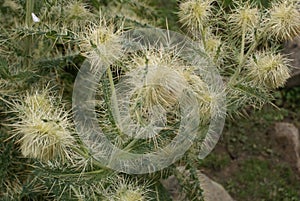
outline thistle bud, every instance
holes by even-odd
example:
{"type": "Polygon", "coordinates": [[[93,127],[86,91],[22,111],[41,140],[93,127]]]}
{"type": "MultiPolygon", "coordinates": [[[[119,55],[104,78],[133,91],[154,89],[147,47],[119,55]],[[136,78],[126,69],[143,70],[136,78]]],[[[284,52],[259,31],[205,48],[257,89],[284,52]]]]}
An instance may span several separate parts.
{"type": "Polygon", "coordinates": [[[97,72],[98,68],[103,65],[110,65],[118,58],[122,55],[121,39],[118,30],[116,33],[113,26],[108,26],[103,18],[98,25],[92,24],[94,25],[89,26],[86,32],[82,33],[80,37],[80,42],[79,44],[82,54],[86,57],[90,59],[92,64],[92,68],[97,72]]]}
{"type": "Polygon", "coordinates": [[[198,0],[187,0],[189,1],[182,2],[180,5],[180,10],[178,14],[180,19],[180,23],[181,21],[185,27],[186,26],[192,29],[192,31],[196,29],[202,29],[204,25],[206,25],[211,14],[212,5],[211,4],[212,2],[208,0],[202,0],[204,1],[198,0]]]}
{"type": "Polygon", "coordinates": [[[268,32],[277,39],[282,40],[288,40],[292,39],[300,34],[300,13],[295,3],[291,1],[281,1],[281,2],[273,4],[271,9],[270,12],[270,18],[266,20],[266,24],[267,32],[268,32]]]}
{"type": "Polygon", "coordinates": [[[147,195],[148,192],[145,185],[140,185],[136,182],[128,181],[124,181],[126,180],[122,179],[116,184],[115,184],[109,195],[107,195],[109,201],[144,201],[149,200],[149,197],[147,195]]]}
{"type": "Polygon", "coordinates": [[[84,19],[88,20],[88,19],[91,15],[91,14],[87,8],[87,5],[79,1],[77,1],[76,0],[68,3],[65,10],[66,10],[66,15],[67,19],[84,19]]]}
{"type": "Polygon", "coordinates": [[[48,96],[48,91],[41,91],[34,94],[27,94],[19,103],[15,103],[15,110],[18,115],[19,121],[12,125],[16,130],[16,132],[20,137],[19,141],[22,154],[26,157],[35,158],[44,161],[58,159],[63,161],[67,158],[69,158],[69,154],[70,148],[74,142],[74,140],[69,130],[69,120],[65,112],[53,103],[54,98],[48,96]]]}
{"type": "Polygon", "coordinates": [[[225,55],[224,50],[225,44],[221,39],[221,38],[217,36],[210,33],[211,34],[208,34],[205,40],[205,50],[208,55],[214,63],[218,65],[221,64],[224,58],[222,57],[225,55]]]}
{"type": "Polygon", "coordinates": [[[288,78],[290,77],[289,70],[288,60],[283,57],[282,55],[278,54],[269,53],[265,52],[262,52],[255,55],[251,58],[249,60],[247,64],[247,66],[249,73],[250,78],[251,78],[254,85],[257,85],[273,89],[283,86],[288,78]]]}
{"type": "Polygon", "coordinates": [[[235,9],[233,13],[229,15],[229,23],[231,24],[233,31],[234,34],[237,35],[241,35],[242,31],[240,30],[245,30],[245,33],[251,33],[258,24],[259,20],[258,15],[259,17],[258,9],[256,8],[251,8],[250,5],[246,5],[244,6],[240,6],[236,9],[235,9]]]}

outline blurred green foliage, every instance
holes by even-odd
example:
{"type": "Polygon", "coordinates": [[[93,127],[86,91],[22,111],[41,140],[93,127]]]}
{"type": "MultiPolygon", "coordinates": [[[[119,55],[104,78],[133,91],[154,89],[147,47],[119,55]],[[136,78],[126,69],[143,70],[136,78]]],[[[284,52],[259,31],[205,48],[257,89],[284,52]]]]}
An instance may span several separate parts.
{"type": "Polygon", "coordinates": [[[272,162],[267,160],[252,159],[248,159],[240,164],[241,170],[233,175],[227,183],[227,188],[229,192],[233,194],[237,200],[252,201],[250,200],[273,201],[297,201],[299,194],[298,190],[300,187],[299,183],[295,177],[293,172],[288,165],[284,164],[272,164],[272,162]]]}

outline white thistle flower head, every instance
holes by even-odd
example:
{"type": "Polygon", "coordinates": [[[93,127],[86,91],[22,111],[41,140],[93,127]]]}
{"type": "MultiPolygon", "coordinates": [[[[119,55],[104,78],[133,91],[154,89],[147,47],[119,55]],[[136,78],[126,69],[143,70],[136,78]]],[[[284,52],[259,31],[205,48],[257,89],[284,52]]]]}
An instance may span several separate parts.
{"type": "Polygon", "coordinates": [[[224,51],[225,43],[222,41],[220,37],[213,34],[209,32],[208,33],[206,36],[205,43],[205,50],[207,54],[211,59],[217,66],[222,63],[225,54],[224,51]]]}
{"type": "Polygon", "coordinates": [[[160,106],[164,108],[168,108],[169,109],[176,105],[180,96],[183,91],[187,86],[186,82],[183,75],[175,71],[171,71],[169,68],[158,67],[157,69],[153,69],[149,71],[146,78],[147,82],[145,87],[141,89],[140,94],[143,98],[143,105],[148,108],[152,108],[155,106],[160,106]]]}
{"type": "Polygon", "coordinates": [[[181,3],[179,8],[180,10],[178,14],[180,19],[181,24],[182,23],[193,31],[199,31],[199,27],[201,30],[207,23],[210,16],[212,12],[212,4],[211,6],[212,1],[208,0],[188,0],[181,3]]]}
{"type": "Polygon", "coordinates": [[[300,34],[300,13],[298,9],[297,8],[297,2],[293,1],[290,1],[284,0],[277,3],[274,3],[270,11],[270,18],[265,22],[266,24],[267,29],[268,33],[280,40],[288,40],[292,39],[300,34]]]}
{"type": "Polygon", "coordinates": [[[76,0],[71,0],[67,5],[65,11],[67,19],[88,19],[91,15],[91,14],[87,8],[87,5],[84,3],[80,1],[76,0]]]}
{"type": "MultiPolygon", "coordinates": [[[[144,72],[145,81],[144,86],[137,91],[138,98],[143,104],[147,111],[155,106],[171,109],[177,102],[178,104],[178,99],[181,95],[182,91],[187,87],[187,83],[184,76],[183,71],[184,64],[173,54],[163,49],[151,50],[144,50],[143,55],[134,55],[128,64],[127,67],[129,71],[140,71],[144,72]]],[[[135,77],[132,77],[132,82],[135,83],[135,77]]]]}
{"type": "Polygon", "coordinates": [[[31,95],[28,93],[24,98],[20,100],[20,103],[15,103],[15,112],[17,112],[19,121],[12,125],[16,131],[16,135],[20,136],[19,142],[21,151],[24,156],[38,159],[42,161],[46,161],[58,159],[62,161],[66,159],[70,159],[70,149],[74,142],[74,140],[69,130],[70,126],[67,114],[58,106],[54,104],[54,98],[48,95],[48,91],[44,90],[31,95]]]}
{"type": "Polygon", "coordinates": [[[219,38],[212,36],[214,37],[210,37],[206,39],[206,48],[205,46],[206,51],[213,54],[214,55],[215,55],[218,49],[221,45],[221,40],[219,38]]]}
{"type": "MultiPolygon", "coordinates": [[[[133,55],[133,56],[130,63],[128,63],[127,67],[131,70],[136,68],[139,67],[147,65],[151,67],[159,66],[162,67],[167,67],[167,68],[180,70],[184,64],[182,62],[179,58],[176,52],[176,50],[172,51],[168,51],[162,47],[161,48],[145,49],[143,51],[143,55],[139,54],[133,55]]],[[[174,49],[176,49],[175,46],[174,49]]]]}
{"type": "Polygon", "coordinates": [[[122,40],[120,35],[122,30],[115,31],[114,25],[108,25],[103,17],[98,25],[94,24],[90,25],[85,32],[81,34],[80,38],[81,38],[80,44],[79,44],[82,54],[86,57],[90,59],[92,67],[92,70],[96,71],[104,65],[106,66],[111,64],[119,58],[122,54],[122,47],[121,42],[122,40]]]}
{"type": "Polygon", "coordinates": [[[127,181],[126,180],[122,178],[117,182],[119,183],[114,184],[113,187],[112,192],[109,193],[108,198],[109,201],[146,201],[150,199],[147,194],[148,194],[149,190],[147,189],[147,185],[142,185],[137,183],[139,182],[129,181],[131,180],[127,181]]]}
{"type": "Polygon", "coordinates": [[[242,5],[238,5],[234,12],[229,15],[229,22],[231,25],[233,29],[235,34],[241,34],[241,30],[243,30],[243,28],[246,32],[250,32],[253,31],[256,26],[258,25],[259,19],[259,13],[257,8],[255,7],[252,8],[249,4],[247,4],[243,6],[242,5]]]}
{"type": "Polygon", "coordinates": [[[48,96],[48,92],[45,90],[41,91],[37,91],[33,94],[27,94],[24,98],[22,108],[23,109],[22,111],[24,115],[28,115],[31,113],[39,110],[42,109],[45,111],[50,111],[52,108],[54,101],[52,97],[48,96]]]}
{"type": "Polygon", "coordinates": [[[212,91],[210,90],[208,86],[199,76],[191,74],[186,74],[186,78],[191,88],[195,94],[197,98],[199,106],[198,111],[199,109],[199,113],[202,123],[208,123],[212,114],[210,113],[214,111],[218,111],[216,107],[215,109],[216,102],[215,98],[219,98],[218,97],[213,95],[212,91]]]}
{"type": "MultiPolygon", "coordinates": [[[[134,97],[136,104],[132,104],[135,109],[138,104],[142,114],[141,116],[148,117],[150,113],[148,111],[156,111],[175,112],[180,104],[180,97],[182,97],[184,91],[189,90],[193,91],[199,103],[199,113],[202,119],[208,120],[211,116],[211,111],[213,102],[215,98],[212,95],[206,83],[202,80],[200,76],[195,74],[197,68],[184,63],[180,58],[176,56],[176,52],[169,52],[163,49],[156,50],[145,50],[143,55],[136,55],[129,61],[127,66],[128,70],[135,72],[137,75],[141,76],[138,71],[144,72],[146,81],[143,86],[144,87],[137,86],[137,90],[134,97]]],[[[133,75],[130,79],[130,85],[134,84],[138,78],[133,75]]]]}
{"type": "Polygon", "coordinates": [[[284,85],[286,81],[290,76],[290,72],[288,63],[288,59],[284,58],[281,54],[274,54],[270,52],[261,52],[256,54],[248,60],[247,64],[247,68],[249,72],[249,75],[251,79],[254,84],[272,89],[275,89],[284,85]]]}

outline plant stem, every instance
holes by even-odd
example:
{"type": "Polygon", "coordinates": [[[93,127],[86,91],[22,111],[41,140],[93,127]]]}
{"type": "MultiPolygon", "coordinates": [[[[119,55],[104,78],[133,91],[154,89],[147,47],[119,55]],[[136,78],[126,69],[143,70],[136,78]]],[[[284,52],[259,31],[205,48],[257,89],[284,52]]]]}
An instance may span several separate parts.
{"type": "MultiPolygon", "coordinates": [[[[116,118],[115,122],[118,127],[119,127],[118,129],[122,131],[121,124],[119,124],[120,122],[120,114],[119,110],[116,96],[115,87],[114,85],[112,73],[110,68],[108,66],[107,71],[107,72],[109,80],[111,90],[112,100],[112,105],[111,103],[113,114],[115,114],[115,118],[116,118]]],[[[122,133],[121,131],[120,133],[122,133]]]]}
{"type": "Polygon", "coordinates": [[[73,176],[77,176],[81,175],[80,176],[92,175],[96,174],[94,175],[98,175],[102,173],[105,173],[105,170],[101,169],[99,170],[92,171],[86,172],[75,173],[65,174],[59,174],[58,177],[68,177],[73,176]]]}
{"type": "Polygon", "coordinates": [[[242,37],[241,46],[240,59],[239,66],[241,66],[243,62],[244,58],[245,44],[246,27],[244,23],[243,25],[242,30],[242,37]]]}
{"type": "MultiPolygon", "coordinates": [[[[31,66],[32,48],[32,38],[33,37],[29,36],[25,39],[25,54],[26,58],[25,59],[25,68],[27,68],[31,66]]],[[[31,27],[33,23],[31,15],[32,12],[33,14],[34,6],[34,0],[27,0],[26,3],[26,11],[25,24],[27,27],[31,27]]]]}
{"type": "Polygon", "coordinates": [[[28,25],[28,27],[32,25],[33,21],[32,20],[31,13],[33,13],[34,5],[34,0],[27,0],[26,3],[26,14],[25,23],[27,27],[28,25]]]}
{"type": "Polygon", "coordinates": [[[203,47],[206,51],[206,40],[205,27],[201,28],[200,27],[200,32],[202,40],[203,46],[203,47]]]}
{"type": "MultiPolygon", "coordinates": [[[[235,75],[233,75],[231,80],[234,81],[239,75],[242,67],[245,63],[246,62],[246,58],[247,58],[252,54],[255,49],[259,44],[259,43],[263,37],[263,34],[262,34],[257,37],[257,38],[251,45],[247,51],[245,55],[243,50],[243,58],[239,60],[241,61],[239,63],[238,70],[233,74],[235,75]]],[[[244,49],[245,45],[243,42],[244,46],[243,44],[244,47],[242,48],[244,49]]]]}
{"type": "Polygon", "coordinates": [[[230,82],[235,82],[238,77],[239,76],[243,66],[245,62],[245,58],[247,58],[247,56],[249,56],[248,52],[251,50],[249,49],[246,55],[246,57],[244,53],[245,51],[245,42],[246,30],[246,26],[244,23],[242,26],[242,33],[241,48],[239,58],[239,64],[237,68],[237,69],[232,77],[231,76],[230,82]]]}
{"type": "MultiPolygon", "coordinates": [[[[92,158],[87,151],[87,149],[84,145],[80,145],[79,148],[73,147],[73,149],[76,153],[80,155],[84,158],[88,160],[90,158],[92,158]]],[[[110,169],[102,165],[101,163],[94,159],[92,162],[94,166],[95,165],[97,168],[101,168],[103,170],[110,170],[110,169]]]]}

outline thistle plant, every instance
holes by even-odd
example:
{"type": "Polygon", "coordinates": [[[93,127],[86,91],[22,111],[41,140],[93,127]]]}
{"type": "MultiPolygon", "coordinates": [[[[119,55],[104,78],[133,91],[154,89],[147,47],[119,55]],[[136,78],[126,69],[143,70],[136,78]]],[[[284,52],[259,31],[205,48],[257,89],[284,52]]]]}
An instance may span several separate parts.
{"type": "Polygon", "coordinates": [[[159,25],[164,17],[156,8],[154,1],[128,0],[98,1],[34,1],[8,0],[0,3],[0,88],[0,117],[2,122],[0,127],[1,159],[6,166],[1,167],[1,179],[0,196],[7,200],[115,200],[127,201],[150,200],[172,200],[159,181],[174,173],[181,181],[187,200],[204,200],[194,164],[198,162],[197,153],[202,160],[218,141],[226,106],[228,115],[234,116],[251,107],[259,108],[272,100],[272,92],[285,84],[290,75],[289,61],[280,51],[281,42],[291,39],[300,34],[300,14],[297,2],[284,0],[273,2],[267,8],[248,2],[233,1],[229,6],[218,0],[180,0],[177,13],[178,20],[177,27],[166,27],[165,31],[153,28],[159,25]],[[189,181],[174,167],[184,164],[189,174],[189,181]],[[179,29],[185,36],[172,33],[172,28],[179,29]],[[39,19],[33,21],[32,14],[39,19]],[[154,29],[140,29],[150,26],[154,29]],[[131,176],[128,172],[139,174],[131,176]]]}

